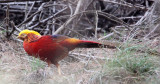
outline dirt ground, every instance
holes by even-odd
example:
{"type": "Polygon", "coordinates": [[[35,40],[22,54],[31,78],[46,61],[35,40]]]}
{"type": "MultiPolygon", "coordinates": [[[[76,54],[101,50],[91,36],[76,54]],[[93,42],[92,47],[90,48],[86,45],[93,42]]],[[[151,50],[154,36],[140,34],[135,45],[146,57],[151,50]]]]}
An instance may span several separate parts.
{"type": "Polygon", "coordinates": [[[101,70],[106,58],[110,59],[113,55],[114,50],[110,50],[105,48],[87,49],[74,49],[76,50],[70,52],[69,56],[60,62],[61,69],[63,74],[62,75],[58,75],[57,69],[54,65],[50,67],[48,67],[46,63],[36,59],[30,56],[28,56],[24,50],[21,42],[19,42],[11,40],[9,41],[1,37],[0,42],[0,84],[85,84],[90,83],[90,82],[95,75],[101,72],[101,70]]]}

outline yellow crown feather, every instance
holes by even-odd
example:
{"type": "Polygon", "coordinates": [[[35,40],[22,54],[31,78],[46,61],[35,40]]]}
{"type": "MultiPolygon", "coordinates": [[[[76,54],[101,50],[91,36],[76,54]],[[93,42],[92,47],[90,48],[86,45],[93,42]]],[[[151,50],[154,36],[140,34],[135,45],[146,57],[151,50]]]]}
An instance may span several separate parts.
{"type": "Polygon", "coordinates": [[[18,36],[21,36],[21,34],[27,34],[32,33],[36,35],[41,36],[39,33],[33,30],[29,30],[28,29],[21,31],[18,36]]]}

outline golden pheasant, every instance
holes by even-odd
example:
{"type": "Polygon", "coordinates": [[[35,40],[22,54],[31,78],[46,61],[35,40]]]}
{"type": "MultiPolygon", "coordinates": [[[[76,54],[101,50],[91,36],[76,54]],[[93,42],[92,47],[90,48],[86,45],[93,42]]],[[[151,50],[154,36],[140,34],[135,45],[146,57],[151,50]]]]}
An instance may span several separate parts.
{"type": "Polygon", "coordinates": [[[28,54],[29,55],[33,56],[37,58],[38,57],[42,60],[48,63],[48,65],[53,64],[58,68],[58,73],[61,74],[60,67],[58,63],[61,60],[67,56],[69,52],[70,51],[76,48],[98,48],[103,46],[104,47],[113,47],[115,46],[104,45],[100,43],[92,41],[88,41],[76,39],[74,38],[70,38],[66,36],[58,35],[47,35],[41,36],[38,32],[31,30],[24,30],[20,32],[18,36],[19,39],[23,40],[23,45],[24,49],[28,54]]]}

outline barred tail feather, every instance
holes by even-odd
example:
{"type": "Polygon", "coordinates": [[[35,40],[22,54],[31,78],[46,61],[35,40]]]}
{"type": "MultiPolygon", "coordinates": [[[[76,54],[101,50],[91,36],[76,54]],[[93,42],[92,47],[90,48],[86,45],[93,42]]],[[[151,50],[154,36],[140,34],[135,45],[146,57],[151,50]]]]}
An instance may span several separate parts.
{"type": "Polygon", "coordinates": [[[108,45],[103,44],[96,42],[92,41],[88,41],[82,40],[81,41],[77,46],[79,48],[116,48],[116,46],[108,45]]]}

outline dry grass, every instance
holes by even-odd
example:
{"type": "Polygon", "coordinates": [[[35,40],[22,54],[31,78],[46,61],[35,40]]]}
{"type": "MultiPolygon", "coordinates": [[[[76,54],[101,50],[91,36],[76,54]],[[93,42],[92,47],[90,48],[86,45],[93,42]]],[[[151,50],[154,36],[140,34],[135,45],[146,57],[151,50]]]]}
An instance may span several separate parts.
{"type": "Polygon", "coordinates": [[[106,48],[88,49],[74,49],[76,50],[70,52],[69,56],[60,62],[61,67],[63,75],[58,75],[57,69],[54,65],[50,67],[48,67],[46,63],[27,55],[23,49],[22,43],[17,42],[13,41],[8,41],[1,37],[0,44],[0,79],[0,84],[136,84],[134,83],[143,84],[158,84],[160,83],[159,79],[160,75],[160,65],[159,61],[160,57],[147,54],[148,53],[137,53],[137,51],[133,51],[130,49],[138,49],[142,47],[140,46],[136,47],[138,46],[120,48],[119,50],[111,50],[106,48]]]}
{"type": "Polygon", "coordinates": [[[119,48],[119,49],[112,58],[113,59],[106,59],[106,62],[103,67],[102,73],[101,73],[94,77],[94,80],[91,81],[91,83],[97,84],[101,83],[99,84],[158,84],[160,83],[159,79],[160,75],[160,58],[159,56],[155,56],[146,52],[142,53],[143,52],[137,52],[141,49],[147,49],[144,42],[144,44],[143,45],[139,45],[128,47],[130,46],[122,45],[125,47],[119,48]]]}
{"type": "Polygon", "coordinates": [[[113,56],[113,50],[103,49],[75,49],[74,51],[70,52],[70,56],[61,61],[60,63],[63,74],[62,76],[58,75],[57,68],[53,65],[52,67],[48,67],[46,63],[34,58],[27,55],[23,49],[22,45],[23,44],[18,42],[12,41],[8,41],[2,38],[1,40],[0,47],[0,57],[1,55],[0,62],[0,84],[85,84],[89,83],[90,78],[96,74],[102,73],[101,72],[102,68],[102,64],[104,63],[106,58],[109,58],[113,56]]]}

